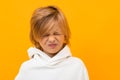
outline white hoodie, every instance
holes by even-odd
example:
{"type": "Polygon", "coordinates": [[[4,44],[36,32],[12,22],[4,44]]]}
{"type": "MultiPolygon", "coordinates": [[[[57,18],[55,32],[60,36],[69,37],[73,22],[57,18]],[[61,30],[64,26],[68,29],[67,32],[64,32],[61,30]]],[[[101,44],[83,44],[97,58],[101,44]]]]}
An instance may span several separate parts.
{"type": "Polygon", "coordinates": [[[15,79],[16,80],[89,80],[88,74],[85,66],[83,62],[79,59],[71,56],[71,53],[68,46],[65,46],[58,54],[51,58],[52,57],[50,57],[40,50],[36,48],[29,48],[28,51],[29,56],[31,59],[23,63],[18,74],[15,79]],[[34,55],[34,58],[31,57],[34,55]]]}

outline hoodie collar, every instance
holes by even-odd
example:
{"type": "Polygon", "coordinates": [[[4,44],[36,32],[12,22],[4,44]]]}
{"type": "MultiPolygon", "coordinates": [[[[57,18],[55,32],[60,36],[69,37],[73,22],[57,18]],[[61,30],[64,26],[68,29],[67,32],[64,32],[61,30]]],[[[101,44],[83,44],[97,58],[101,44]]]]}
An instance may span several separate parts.
{"type": "Polygon", "coordinates": [[[35,47],[30,47],[28,50],[29,59],[30,58],[32,58],[32,56],[39,55],[39,59],[40,59],[45,62],[54,63],[54,64],[64,60],[65,59],[71,56],[71,53],[69,47],[67,45],[53,57],[52,58],[47,55],[47,54],[40,50],[35,47]]]}

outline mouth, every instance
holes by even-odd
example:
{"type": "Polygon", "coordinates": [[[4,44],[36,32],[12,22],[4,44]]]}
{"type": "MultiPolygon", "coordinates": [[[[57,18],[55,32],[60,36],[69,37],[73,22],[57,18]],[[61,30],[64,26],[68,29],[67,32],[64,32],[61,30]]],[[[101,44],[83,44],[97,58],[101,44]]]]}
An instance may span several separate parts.
{"type": "Polygon", "coordinates": [[[56,44],[48,44],[49,47],[53,49],[58,45],[56,44]]]}

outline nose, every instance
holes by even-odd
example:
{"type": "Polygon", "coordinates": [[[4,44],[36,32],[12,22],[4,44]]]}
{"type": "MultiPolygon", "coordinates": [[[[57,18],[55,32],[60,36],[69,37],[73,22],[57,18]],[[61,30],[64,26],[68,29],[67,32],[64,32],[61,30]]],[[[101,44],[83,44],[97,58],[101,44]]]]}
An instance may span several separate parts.
{"type": "Polygon", "coordinates": [[[54,41],[55,43],[55,36],[54,35],[50,35],[48,38],[48,41],[53,43],[54,41]]]}

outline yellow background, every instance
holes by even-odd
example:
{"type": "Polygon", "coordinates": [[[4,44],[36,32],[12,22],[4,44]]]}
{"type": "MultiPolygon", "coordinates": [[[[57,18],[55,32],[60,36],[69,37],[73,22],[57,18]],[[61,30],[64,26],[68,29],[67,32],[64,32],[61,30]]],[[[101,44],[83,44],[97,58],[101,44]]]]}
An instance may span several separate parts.
{"type": "Polygon", "coordinates": [[[71,50],[74,56],[80,57],[84,62],[85,63],[89,73],[90,80],[120,80],[120,4],[119,0],[3,0],[1,1],[0,2],[0,80],[14,80],[14,78],[18,72],[19,69],[22,62],[28,60],[27,49],[32,45],[29,40],[29,23],[31,15],[34,9],[35,9],[42,6],[51,5],[56,5],[61,8],[67,18],[72,33],[71,42],[71,50]]]}

